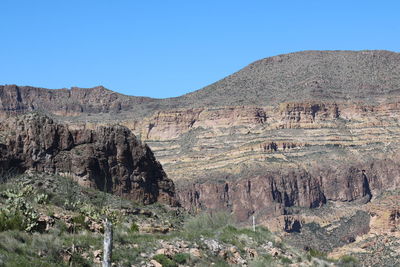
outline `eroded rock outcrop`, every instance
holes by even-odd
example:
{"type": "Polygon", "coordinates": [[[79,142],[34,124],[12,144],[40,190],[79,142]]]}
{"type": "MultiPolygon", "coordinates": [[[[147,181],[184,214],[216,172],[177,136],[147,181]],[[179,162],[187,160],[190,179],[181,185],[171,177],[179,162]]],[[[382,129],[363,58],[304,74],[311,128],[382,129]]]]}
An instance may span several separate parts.
{"type": "Polygon", "coordinates": [[[80,184],[121,195],[136,201],[147,203],[158,201],[170,204],[176,204],[174,186],[173,182],[167,177],[160,164],[156,159],[148,146],[138,141],[128,128],[120,126],[98,127],[94,130],[77,129],[56,123],[48,117],[34,113],[16,117],[12,117],[2,122],[0,128],[0,163],[2,168],[16,168],[22,171],[31,170],[67,175],[77,180],[80,184]]]}
{"type": "Polygon", "coordinates": [[[35,111],[40,111],[48,113],[55,114],[62,116],[76,116],[89,113],[118,113],[124,111],[138,111],[134,108],[142,104],[150,104],[156,100],[145,97],[128,97],[109,90],[101,86],[90,88],[82,88],[74,87],[70,89],[62,89],[50,90],[42,88],[27,86],[5,85],[0,87],[0,115],[12,115],[35,111]]]}
{"type": "MultiPolygon", "coordinates": [[[[374,195],[378,195],[385,190],[392,190],[398,188],[400,181],[400,171],[398,167],[399,161],[387,159],[376,159],[366,163],[336,163],[329,167],[316,166],[311,171],[306,171],[299,168],[295,169],[270,172],[259,176],[222,183],[218,183],[211,181],[195,184],[190,187],[182,187],[178,194],[180,201],[184,207],[195,212],[203,210],[225,210],[231,212],[241,221],[246,222],[254,213],[262,221],[281,215],[291,215],[291,207],[310,208],[320,207],[328,201],[341,202],[357,202],[361,204],[368,203],[374,195]]],[[[396,157],[392,154],[391,159],[396,157]]]]}

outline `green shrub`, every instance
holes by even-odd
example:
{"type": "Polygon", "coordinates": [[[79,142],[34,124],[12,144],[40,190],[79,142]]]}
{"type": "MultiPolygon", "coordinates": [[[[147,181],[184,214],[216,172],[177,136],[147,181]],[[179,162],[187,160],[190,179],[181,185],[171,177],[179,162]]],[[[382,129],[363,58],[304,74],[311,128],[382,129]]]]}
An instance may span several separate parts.
{"type": "Polygon", "coordinates": [[[130,232],[133,233],[139,232],[139,226],[134,222],[133,221],[129,229],[130,232]]]}
{"type": "Polygon", "coordinates": [[[251,229],[247,228],[236,228],[231,225],[227,225],[229,226],[224,227],[221,232],[219,237],[221,241],[232,244],[239,247],[239,248],[243,245],[241,240],[237,237],[244,235],[247,236],[259,244],[263,244],[267,240],[271,240],[271,235],[272,235],[268,229],[264,227],[256,227],[255,232],[251,229]]]}
{"type": "Polygon", "coordinates": [[[24,230],[29,232],[34,231],[38,224],[39,215],[30,204],[28,201],[31,197],[34,188],[30,185],[25,186],[22,184],[18,184],[17,188],[9,189],[1,194],[6,198],[6,206],[0,209],[0,213],[2,213],[2,219],[3,223],[1,228],[8,229],[15,229],[24,230]]]}
{"type": "Polygon", "coordinates": [[[233,225],[233,220],[231,215],[227,213],[223,212],[218,212],[216,213],[203,213],[196,216],[187,221],[187,222],[184,226],[185,231],[189,237],[194,238],[201,236],[201,235],[206,236],[212,236],[215,232],[215,231],[224,227],[227,225],[233,225]]]}
{"type": "Polygon", "coordinates": [[[90,262],[84,258],[79,254],[77,253],[75,253],[71,255],[71,258],[72,266],[91,267],[92,266],[90,262]]]}
{"type": "Polygon", "coordinates": [[[85,222],[85,216],[81,214],[80,214],[76,216],[75,216],[72,218],[72,222],[76,224],[81,224],[82,226],[85,222]]]}
{"type": "Polygon", "coordinates": [[[160,263],[163,267],[176,267],[178,266],[174,261],[170,259],[166,256],[162,254],[158,254],[153,257],[153,259],[160,263]]]}
{"type": "Polygon", "coordinates": [[[318,258],[325,259],[327,258],[327,254],[324,252],[319,251],[311,248],[308,252],[308,255],[312,257],[318,258]]]}
{"type": "Polygon", "coordinates": [[[190,258],[190,254],[186,253],[178,253],[174,255],[173,258],[174,261],[179,264],[184,264],[188,262],[190,258]]]}
{"type": "Polygon", "coordinates": [[[225,227],[224,227],[220,233],[219,231],[219,235],[218,237],[222,242],[231,244],[238,247],[239,249],[243,249],[245,242],[237,237],[241,234],[246,234],[244,230],[243,232],[244,229],[239,230],[233,226],[229,225],[225,227]]]}
{"type": "Polygon", "coordinates": [[[85,222],[85,216],[83,214],[79,214],[79,215],[72,217],[72,221],[74,224],[75,229],[79,230],[88,229],[89,229],[89,226],[87,222],[85,222]]]}
{"type": "MultiPolygon", "coordinates": [[[[113,251],[112,258],[112,262],[116,262],[120,263],[125,262],[133,263],[137,261],[140,256],[140,248],[129,248],[121,246],[117,249],[114,249],[113,251]]],[[[131,266],[122,264],[120,265],[116,265],[119,266],[131,266]]],[[[135,266],[137,265],[132,265],[135,266]]]]}
{"type": "Polygon", "coordinates": [[[23,217],[18,212],[16,213],[8,213],[5,211],[0,211],[0,232],[10,230],[18,230],[22,231],[25,230],[23,217]]]}
{"type": "Polygon", "coordinates": [[[283,264],[292,264],[293,263],[292,260],[288,259],[290,258],[284,257],[282,256],[280,259],[283,264]]]}

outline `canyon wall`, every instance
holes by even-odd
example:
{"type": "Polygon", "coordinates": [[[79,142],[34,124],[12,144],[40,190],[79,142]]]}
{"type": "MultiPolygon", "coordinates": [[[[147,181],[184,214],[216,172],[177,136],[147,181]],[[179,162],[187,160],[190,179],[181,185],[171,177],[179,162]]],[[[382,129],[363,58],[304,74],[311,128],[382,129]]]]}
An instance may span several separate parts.
{"type": "Polygon", "coordinates": [[[254,214],[264,220],[277,216],[290,214],[290,207],[316,208],[330,201],[348,202],[355,201],[368,202],[372,197],[384,191],[399,188],[400,182],[398,155],[400,105],[393,99],[384,103],[373,105],[367,103],[293,102],[283,103],[275,107],[228,107],[195,109],[160,112],[139,122],[125,124],[139,134],[152,148],[168,173],[176,181],[180,201],[183,206],[192,211],[210,210],[225,210],[233,212],[240,221],[246,221],[254,214]]]}
{"type": "MultiPolygon", "coordinates": [[[[356,202],[360,204],[366,204],[375,196],[379,196],[383,191],[398,189],[400,185],[400,174],[399,161],[388,159],[375,159],[368,163],[360,163],[354,162],[350,164],[345,162],[337,162],[323,168],[316,163],[310,172],[297,168],[268,172],[263,175],[252,176],[248,178],[231,181],[227,180],[223,183],[218,183],[211,181],[198,183],[185,187],[178,193],[181,204],[189,210],[196,212],[203,210],[210,210],[217,211],[223,210],[234,213],[239,221],[248,223],[251,216],[255,215],[261,222],[282,215],[292,215],[292,207],[309,208],[321,207],[329,201],[340,202],[356,202]]],[[[390,158],[397,159],[400,154],[390,155],[390,158]]]]}

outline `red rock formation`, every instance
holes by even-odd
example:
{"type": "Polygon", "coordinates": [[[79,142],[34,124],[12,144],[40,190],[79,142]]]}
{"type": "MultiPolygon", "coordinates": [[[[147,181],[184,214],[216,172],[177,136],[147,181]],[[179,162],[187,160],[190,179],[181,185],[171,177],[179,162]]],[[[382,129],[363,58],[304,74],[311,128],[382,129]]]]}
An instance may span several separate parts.
{"type": "Polygon", "coordinates": [[[322,205],[328,201],[339,201],[344,202],[355,201],[368,202],[373,195],[377,195],[385,190],[392,190],[399,187],[400,181],[400,170],[398,166],[399,162],[387,159],[377,160],[366,163],[343,163],[326,168],[317,167],[309,172],[299,169],[295,169],[278,172],[271,172],[264,175],[222,183],[208,182],[198,183],[183,189],[178,192],[179,199],[182,205],[191,211],[210,210],[227,210],[233,212],[240,221],[246,221],[255,212],[260,220],[287,214],[287,208],[294,207],[314,208],[322,205]]]}

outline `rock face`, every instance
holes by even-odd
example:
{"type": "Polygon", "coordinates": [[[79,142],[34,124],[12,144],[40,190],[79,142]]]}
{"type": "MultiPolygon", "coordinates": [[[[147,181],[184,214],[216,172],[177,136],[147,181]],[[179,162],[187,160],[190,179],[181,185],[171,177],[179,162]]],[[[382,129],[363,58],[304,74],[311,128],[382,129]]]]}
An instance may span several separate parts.
{"type": "MultiPolygon", "coordinates": [[[[393,190],[400,187],[400,172],[398,160],[375,159],[362,164],[353,161],[351,164],[342,162],[329,167],[323,167],[316,165],[309,172],[300,168],[267,173],[263,175],[221,183],[209,182],[195,184],[184,188],[179,193],[181,204],[189,209],[197,211],[203,209],[232,211],[240,221],[246,222],[251,215],[255,215],[262,221],[281,215],[290,215],[292,207],[311,208],[319,207],[329,201],[338,202],[352,202],[356,201],[360,204],[368,203],[372,197],[386,190],[393,190]]],[[[399,159],[398,154],[389,157],[399,159]]]]}
{"type": "Polygon", "coordinates": [[[212,209],[223,209],[231,211],[242,221],[246,221],[254,213],[258,218],[266,220],[279,215],[291,215],[294,208],[315,208],[330,202],[346,202],[365,203],[383,191],[399,188],[400,92],[400,54],[386,51],[307,51],[263,59],[205,88],[180,97],[168,99],[154,99],[123,96],[100,87],[90,89],[50,90],[29,87],[7,86],[0,87],[0,105],[3,116],[30,110],[41,110],[75,127],[95,130],[100,125],[114,124],[116,120],[128,128],[149,145],[166,172],[175,182],[179,198],[184,206],[189,210],[212,209]]]}
{"type": "Polygon", "coordinates": [[[208,182],[210,183],[196,184],[180,192],[180,200],[183,206],[193,209],[197,211],[204,209],[219,210],[226,210],[234,213],[240,221],[246,221],[252,215],[258,215],[271,217],[284,214],[287,207],[296,206],[312,208],[320,206],[326,202],[326,198],[322,186],[321,181],[312,177],[306,172],[293,171],[284,175],[277,173],[273,173],[241,180],[219,184],[208,182]]]}
{"type": "Polygon", "coordinates": [[[337,102],[287,102],[275,107],[235,107],[201,108],[161,111],[133,125],[125,124],[139,133],[154,150],[168,173],[178,184],[178,195],[183,206],[192,211],[209,210],[225,210],[233,212],[240,221],[249,221],[252,214],[263,220],[277,216],[291,214],[291,207],[316,208],[330,201],[340,202],[355,201],[366,203],[374,196],[384,191],[399,188],[400,180],[398,159],[399,151],[397,147],[400,130],[398,123],[400,112],[398,104],[391,98],[382,103],[372,104],[363,102],[357,103],[337,102]]]}
{"type": "Polygon", "coordinates": [[[15,168],[21,170],[32,170],[67,175],[77,180],[80,184],[124,196],[133,200],[145,203],[151,203],[158,201],[170,204],[176,204],[174,186],[173,182],[167,177],[160,164],[155,158],[148,146],[139,142],[129,129],[121,126],[99,127],[94,130],[76,129],[56,123],[48,117],[33,113],[21,116],[9,118],[1,123],[0,132],[0,164],[2,168],[15,168]]]}
{"type": "Polygon", "coordinates": [[[85,113],[104,113],[111,112],[113,113],[126,111],[128,110],[138,112],[135,107],[141,104],[151,104],[154,100],[144,97],[127,97],[117,93],[108,90],[101,86],[86,89],[74,87],[69,90],[65,89],[50,90],[46,89],[27,86],[22,87],[13,85],[0,86],[0,113],[5,114],[18,114],[33,111],[41,111],[62,116],[74,116],[85,113]]]}

